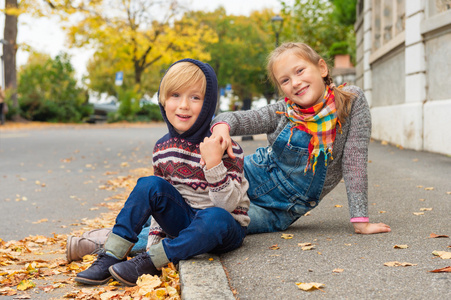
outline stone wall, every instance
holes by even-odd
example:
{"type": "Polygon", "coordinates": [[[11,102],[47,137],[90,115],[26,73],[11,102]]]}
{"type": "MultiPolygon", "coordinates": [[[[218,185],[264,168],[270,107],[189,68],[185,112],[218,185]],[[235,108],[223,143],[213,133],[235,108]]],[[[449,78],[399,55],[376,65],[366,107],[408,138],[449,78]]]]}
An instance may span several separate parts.
{"type": "Polygon", "coordinates": [[[451,82],[451,0],[359,0],[357,4],[357,21],[355,25],[357,46],[356,84],[364,90],[371,108],[373,124],[372,137],[411,149],[427,151],[451,155],[451,93],[447,90],[451,82]]]}

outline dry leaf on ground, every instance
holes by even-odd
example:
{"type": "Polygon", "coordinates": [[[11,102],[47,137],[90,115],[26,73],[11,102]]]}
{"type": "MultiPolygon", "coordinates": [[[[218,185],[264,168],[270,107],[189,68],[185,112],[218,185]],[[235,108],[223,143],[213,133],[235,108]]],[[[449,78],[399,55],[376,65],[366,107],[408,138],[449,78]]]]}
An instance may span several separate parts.
{"type": "Polygon", "coordinates": [[[430,238],[449,238],[449,236],[447,235],[438,235],[434,233],[431,233],[430,236],[430,238]]]}
{"type": "Polygon", "coordinates": [[[449,266],[442,268],[433,270],[431,271],[427,271],[429,272],[436,273],[440,273],[447,272],[447,273],[451,272],[451,266],[449,266]]]}
{"type": "Polygon", "coordinates": [[[404,249],[408,248],[408,245],[396,245],[392,248],[397,249],[404,249]]]}
{"type": "Polygon", "coordinates": [[[442,259],[451,259],[451,252],[441,251],[433,251],[432,254],[436,256],[438,256],[442,259]]]}
{"type": "Polygon", "coordinates": [[[296,282],[298,283],[294,283],[297,285],[299,289],[306,291],[321,290],[321,288],[325,286],[324,284],[320,283],[312,282],[308,283],[296,282]]]}
{"type": "Polygon", "coordinates": [[[283,234],[282,233],[281,238],[286,239],[292,239],[294,235],[292,234],[283,234]]]}
{"type": "Polygon", "coordinates": [[[406,262],[401,262],[403,263],[396,261],[391,261],[393,262],[388,262],[384,263],[384,266],[394,267],[403,266],[401,267],[411,266],[415,266],[418,264],[414,264],[406,262]]]}
{"type": "Polygon", "coordinates": [[[332,271],[334,273],[341,273],[345,270],[343,269],[337,268],[332,271]]]}
{"type": "Polygon", "coordinates": [[[273,245],[268,248],[271,250],[278,250],[281,248],[277,246],[279,245],[277,244],[273,245]]]}

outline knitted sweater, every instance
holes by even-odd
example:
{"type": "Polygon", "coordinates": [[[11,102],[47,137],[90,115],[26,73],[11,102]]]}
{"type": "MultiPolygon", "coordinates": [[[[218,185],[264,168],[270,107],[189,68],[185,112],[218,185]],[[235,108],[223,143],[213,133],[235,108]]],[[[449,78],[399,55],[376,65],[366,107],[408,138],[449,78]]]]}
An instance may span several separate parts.
{"type": "MultiPolygon", "coordinates": [[[[199,145],[206,137],[211,135],[209,124],[213,117],[217,106],[218,93],[218,87],[216,75],[212,67],[205,63],[191,59],[183,59],[170,66],[168,70],[175,64],[182,62],[189,62],[198,66],[205,75],[206,87],[202,109],[193,125],[186,131],[180,134],[168,120],[164,106],[160,104],[162,116],[168,127],[168,133],[159,140],[154,147],[153,158],[154,175],[158,176],[166,180],[176,188],[187,203],[192,207],[198,209],[203,209],[214,206],[223,208],[231,213],[234,218],[243,226],[247,226],[250,220],[247,214],[250,203],[247,193],[248,183],[244,176],[243,164],[244,156],[242,148],[236,142],[233,147],[236,158],[232,159],[225,153],[221,163],[208,170],[200,165],[201,155],[199,145]]],[[[156,221],[152,218],[147,246],[157,243],[164,235],[161,228],[156,221]]]]}
{"type": "MultiPolygon", "coordinates": [[[[368,187],[367,171],[368,149],[371,131],[371,117],[369,107],[362,89],[355,86],[346,86],[344,90],[355,94],[350,115],[344,123],[341,134],[337,132],[333,147],[333,159],[328,164],[327,173],[320,200],[326,195],[344,178],[347,194],[351,222],[368,222],[368,199],[367,195],[368,187]]],[[[286,105],[284,100],[275,103],[256,110],[241,111],[219,114],[212,122],[213,127],[216,123],[224,122],[230,125],[230,135],[235,136],[261,134],[267,134],[267,138],[270,145],[274,143],[280,133],[290,120],[284,115],[276,114],[276,110],[286,112],[286,105]]]]}

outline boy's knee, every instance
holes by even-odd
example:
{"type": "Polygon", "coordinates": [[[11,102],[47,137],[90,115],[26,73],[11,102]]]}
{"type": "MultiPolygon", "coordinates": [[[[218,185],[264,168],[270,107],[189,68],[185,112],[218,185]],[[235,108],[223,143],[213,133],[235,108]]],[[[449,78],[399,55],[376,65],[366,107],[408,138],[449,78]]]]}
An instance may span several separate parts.
{"type": "Polygon", "coordinates": [[[219,228],[224,228],[226,231],[231,221],[232,223],[234,220],[232,216],[229,212],[222,208],[216,207],[211,207],[198,211],[197,216],[205,223],[206,227],[215,228],[216,231],[219,228]]]}

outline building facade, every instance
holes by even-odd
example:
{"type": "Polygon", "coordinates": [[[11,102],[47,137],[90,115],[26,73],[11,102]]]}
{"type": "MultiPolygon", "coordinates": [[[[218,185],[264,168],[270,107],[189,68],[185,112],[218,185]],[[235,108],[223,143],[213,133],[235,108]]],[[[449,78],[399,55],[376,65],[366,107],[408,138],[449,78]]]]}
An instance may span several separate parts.
{"type": "Polygon", "coordinates": [[[356,84],[364,90],[370,105],[373,125],[372,138],[386,141],[407,148],[451,155],[451,93],[447,90],[451,85],[451,0],[359,0],[357,4],[357,21],[355,25],[357,47],[356,84]]]}

